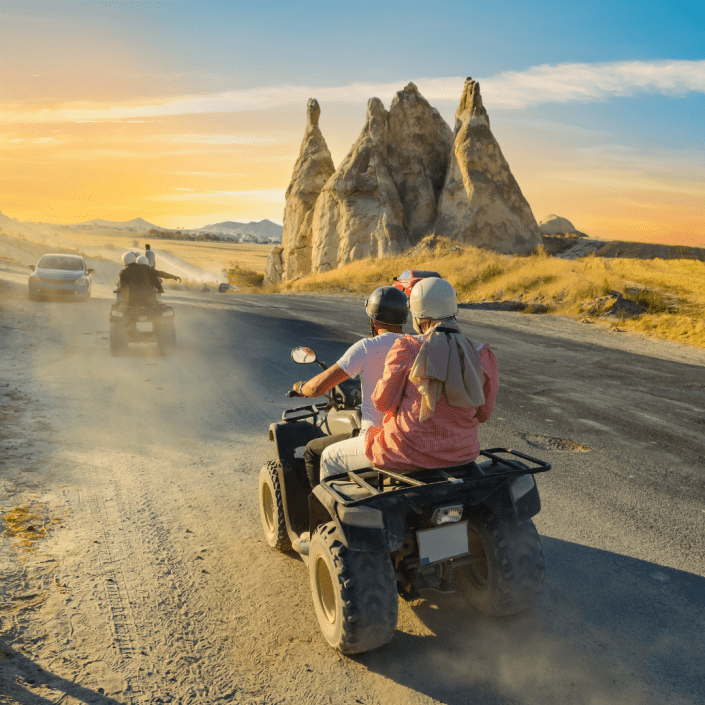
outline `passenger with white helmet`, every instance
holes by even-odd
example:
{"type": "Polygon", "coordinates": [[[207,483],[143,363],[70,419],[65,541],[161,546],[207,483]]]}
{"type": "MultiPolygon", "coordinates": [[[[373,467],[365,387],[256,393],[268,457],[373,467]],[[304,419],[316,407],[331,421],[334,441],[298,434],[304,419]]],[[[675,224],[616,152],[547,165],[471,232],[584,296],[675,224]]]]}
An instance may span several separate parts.
{"type": "Polygon", "coordinates": [[[372,402],[384,418],[381,428],[370,427],[354,455],[337,453],[338,446],[329,447],[321,458],[321,477],[372,466],[403,471],[424,468],[437,468],[468,463],[479,455],[477,426],[491,417],[498,389],[497,361],[488,346],[470,341],[461,334],[455,319],[458,309],[455,291],[447,280],[433,277],[421,280],[412,291],[409,303],[417,336],[403,336],[396,340],[386,359],[384,372],[372,396],[372,402]]]}
{"type": "Polygon", "coordinates": [[[160,278],[176,279],[180,281],[180,277],[164,272],[157,271],[149,266],[147,258],[142,255],[138,256],[133,252],[126,252],[123,256],[124,269],[120,273],[119,292],[123,294],[123,304],[129,307],[146,306],[150,307],[156,305],[156,293],[163,293],[160,278]]]}

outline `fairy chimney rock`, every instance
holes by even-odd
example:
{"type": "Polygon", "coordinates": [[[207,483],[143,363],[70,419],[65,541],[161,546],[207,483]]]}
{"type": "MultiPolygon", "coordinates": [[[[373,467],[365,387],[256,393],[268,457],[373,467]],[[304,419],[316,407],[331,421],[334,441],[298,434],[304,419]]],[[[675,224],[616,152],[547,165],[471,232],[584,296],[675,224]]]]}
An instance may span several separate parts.
{"type": "Polygon", "coordinates": [[[410,82],[402,91],[398,91],[392,101],[388,116],[389,137],[388,142],[388,153],[390,170],[403,207],[403,224],[413,246],[430,232],[437,215],[437,205],[444,182],[453,141],[453,132],[437,110],[420,94],[415,84],[410,82]]]}
{"type": "Polygon", "coordinates": [[[292,178],[286,193],[283,221],[282,252],[283,280],[290,280],[311,273],[311,264],[312,220],[315,203],[323,187],[335,170],[329,149],[318,125],[321,110],[318,101],[312,98],[307,103],[307,125],[298,158],[293,170],[292,178]]]}
{"type": "Polygon", "coordinates": [[[410,243],[403,225],[404,213],[390,169],[388,155],[388,114],[379,98],[371,98],[368,103],[366,122],[359,137],[335,173],[324,186],[315,207],[312,226],[313,236],[312,272],[324,272],[355,260],[372,256],[379,257],[399,253],[408,247],[410,243]]]}
{"type": "Polygon", "coordinates": [[[438,214],[433,233],[467,244],[506,253],[523,253],[535,250],[542,242],[540,231],[530,207],[523,195],[490,129],[489,118],[482,102],[479,83],[467,77],[456,116],[455,135],[445,182],[438,205],[438,214]]]}

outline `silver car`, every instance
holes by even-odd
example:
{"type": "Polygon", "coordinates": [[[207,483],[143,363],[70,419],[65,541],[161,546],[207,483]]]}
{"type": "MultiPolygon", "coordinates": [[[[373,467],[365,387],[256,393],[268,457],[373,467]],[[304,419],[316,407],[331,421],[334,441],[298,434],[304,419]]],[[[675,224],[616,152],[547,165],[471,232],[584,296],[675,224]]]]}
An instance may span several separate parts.
{"type": "Polygon", "coordinates": [[[68,297],[87,300],[91,293],[91,274],[94,270],[86,267],[83,257],[77,255],[59,254],[48,254],[41,257],[36,266],[30,265],[33,272],[29,277],[28,286],[29,299],[35,300],[45,297],[68,297]]]}

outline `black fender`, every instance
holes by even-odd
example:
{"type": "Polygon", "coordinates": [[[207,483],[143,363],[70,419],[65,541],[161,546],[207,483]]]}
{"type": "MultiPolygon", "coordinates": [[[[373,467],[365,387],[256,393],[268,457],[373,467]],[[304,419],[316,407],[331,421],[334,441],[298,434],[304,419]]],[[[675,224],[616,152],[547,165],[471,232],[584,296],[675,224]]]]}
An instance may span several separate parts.
{"type": "Polygon", "coordinates": [[[308,497],[310,489],[303,461],[295,458],[292,463],[280,462],[278,470],[280,486],[282,490],[282,499],[286,525],[290,537],[292,541],[309,528],[308,497]]]}
{"type": "MultiPolygon", "coordinates": [[[[340,532],[344,545],[352,551],[392,552],[400,548],[404,541],[406,523],[405,518],[409,510],[407,506],[395,500],[388,503],[383,511],[368,506],[346,507],[338,503],[330,492],[318,484],[313,491],[313,496],[316,505],[321,506],[316,517],[318,521],[314,527],[314,516],[311,510],[311,533],[321,524],[332,519],[340,532]]],[[[357,488],[350,488],[353,492],[357,488]]]]}
{"type": "Polygon", "coordinates": [[[296,449],[304,446],[311,440],[325,435],[318,427],[311,423],[302,421],[298,422],[280,422],[271,424],[269,428],[269,440],[274,442],[277,455],[277,457],[282,464],[294,464],[296,449]]]}
{"type": "Polygon", "coordinates": [[[478,497],[476,492],[474,498],[476,502],[488,508],[502,522],[508,524],[522,523],[539,513],[541,509],[541,504],[537,485],[531,473],[520,477],[506,480],[483,497],[478,497]],[[516,489],[512,492],[512,485],[520,481],[525,484],[529,482],[524,478],[530,478],[533,483],[533,488],[527,490],[525,486],[519,487],[519,493],[516,489]]]}

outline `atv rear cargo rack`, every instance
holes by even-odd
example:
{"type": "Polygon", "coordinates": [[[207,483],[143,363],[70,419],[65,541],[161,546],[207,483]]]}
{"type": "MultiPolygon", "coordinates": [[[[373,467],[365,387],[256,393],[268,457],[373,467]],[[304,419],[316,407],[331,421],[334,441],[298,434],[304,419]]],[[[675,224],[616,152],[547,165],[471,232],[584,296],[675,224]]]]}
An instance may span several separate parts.
{"type": "Polygon", "coordinates": [[[447,492],[451,493],[485,489],[496,485],[499,480],[509,480],[523,475],[541,473],[551,469],[551,464],[517,451],[503,448],[480,450],[480,455],[489,459],[480,466],[474,461],[463,465],[432,469],[423,469],[402,473],[373,467],[334,475],[321,479],[321,487],[333,496],[336,502],[346,507],[384,503],[395,497],[411,505],[414,511],[421,512],[406,495],[413,494],[421,498],[447,492]],[[342,483],[362,488],[369,494],[362,498],[354,498],[346,495],[342,483]],[[502,457],[497,454],[507,454],[532,463],[531,467],[522,462],[502,457]],[[377,473],[378,486],[369,483],[370,473],[377,473]],[[385,479],[390,480],[393,484],[383,485],[385,479]],[[362,477],[360,473],[364,473],[367,477],[362,477]]]}

